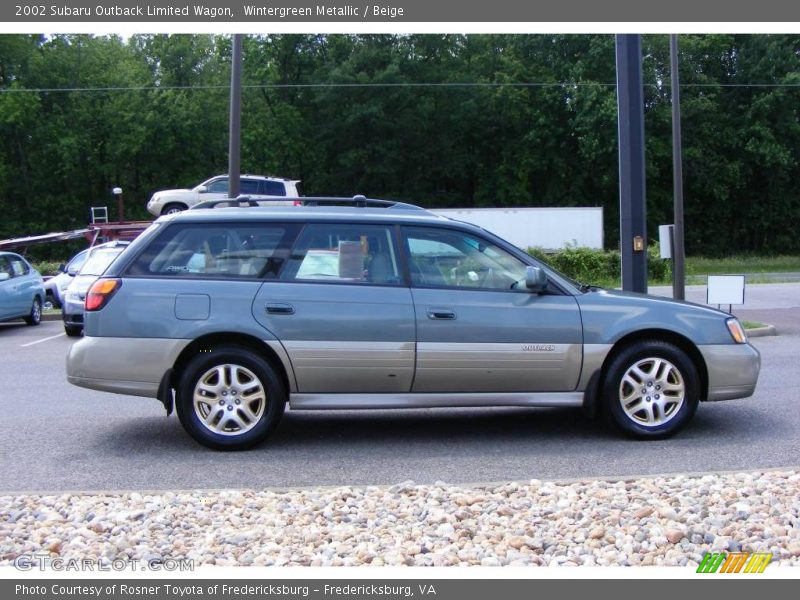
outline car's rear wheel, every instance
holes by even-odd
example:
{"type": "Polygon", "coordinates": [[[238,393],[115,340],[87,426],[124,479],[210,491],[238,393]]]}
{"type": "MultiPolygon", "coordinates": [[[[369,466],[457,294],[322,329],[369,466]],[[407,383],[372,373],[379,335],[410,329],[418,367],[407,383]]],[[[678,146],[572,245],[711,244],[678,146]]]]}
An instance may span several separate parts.
{"type": "Polygon", "coordinates": [[[82,326],[71,325],[65,324],[64,326],[66,335],[69,337],[79,337],[82,333],[82,326]]]}
{"type": "Polygon", "coordinates": [[[32,326],[36,326],[40,324],[42,315],[42,305],[41,301],[38,296],[33,300],[31,309],[29,315],[25,317],[25,321],[28,325],[32,326]]]}
{"type": "Polygon", "coordinates": [[[603,388],[606,418],[615,427],[630,436],[642,439],[658,439],[668,437],[678,432],[691,420],[699,404],[700,385],[696,367],[684,351],[672,344],[658,340],[649,340],[634,343],[622,349],[612,360],[608,368],[603,388]]]}
{"type": "Polygon", "coordinates": [[[190,361],[183,372],[177,392],[176,410],[183,427],[196,441],[210,448],[221,450],[238,450],[250,448],[264,441],[277,425],[284,411],[286,399],[286,390],[281,379],[269,363],[253,351],[237,346],[221,346],[199,354],[190,361]]]}
{"type": "Polygon", "coordinates": [[[161,214],[173,214],[184,211],[188,208],[186,205],[178,203],[169,203],[162,209],[161,214]]]}

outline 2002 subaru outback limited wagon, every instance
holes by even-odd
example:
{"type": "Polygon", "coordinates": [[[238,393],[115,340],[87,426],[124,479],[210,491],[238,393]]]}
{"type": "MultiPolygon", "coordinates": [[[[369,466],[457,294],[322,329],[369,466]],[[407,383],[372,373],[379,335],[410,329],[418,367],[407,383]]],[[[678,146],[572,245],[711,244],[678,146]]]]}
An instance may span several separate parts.
{"type": "Polygon", "coordinates": [[[170,413],[174,403],[182,425],[196,441],[216,449],[243,449],[261,442],[275,429],[288,401],[292,410],[323,409],[501,406],[582,407],[590,414],[601,413],[620,431],[639,438],[661,438],[675,433],[690,421],[700,402],[752,396],[760,368],[760,355],[747,341],[740,322],[728,314],[694,304],[581,286],[479,227],[447,219],[411,205],[356,197],[352,200],[303,198],[304,207],[220,207],[227,202],[212,202],[210,208],[161,217],[114,261],[86,297],[85,338],[71,346],[66,361],[69,382],[96,390],[158,398],[170,413]]]}

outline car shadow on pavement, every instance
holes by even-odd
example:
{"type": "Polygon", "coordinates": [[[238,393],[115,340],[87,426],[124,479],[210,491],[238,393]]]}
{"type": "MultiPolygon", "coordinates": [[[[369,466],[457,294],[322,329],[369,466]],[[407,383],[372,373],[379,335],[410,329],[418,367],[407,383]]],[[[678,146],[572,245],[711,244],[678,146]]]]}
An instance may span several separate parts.
{"type": "MultiPolygon", "coordinates": [[[[575,409],[555,409],[498,408],[494,409],[440,409],[341,411],[287,411],[277,429],[261,448],[285,448],[314,446],[318,451],[331,444],[340,447],[343,441],[356,445],[426,443],[439,444],[444,440],[453,443],[475,440],[511,443],[539,438],[543,441],[558,439],[608,439],[616,436],[599,421],[592,421],[575,409]]],[[[96,445],[126,453],[147,454],[168,449],[178,450],[195,449],[199,447],[183,430],[175,415],[168,418],[157,417],[126,421],[100,435],[96,445]]]]}

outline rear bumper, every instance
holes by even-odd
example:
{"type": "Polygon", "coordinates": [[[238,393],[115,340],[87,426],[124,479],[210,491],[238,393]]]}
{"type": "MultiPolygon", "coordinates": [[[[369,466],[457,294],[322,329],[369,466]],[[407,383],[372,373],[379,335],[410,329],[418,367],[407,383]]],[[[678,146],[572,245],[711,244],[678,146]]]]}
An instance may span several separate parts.
{"type": "Polygon", "coordinates": [[[67,380],[74,385],[96,390],[122,394],[157,398],[159,386],[165,372],[173,366],[181,351],[189,344],[191,340],[150,338],[84,337],[69,348],[66,359],[67,380]]]}
{"type": "Polygon", "coordinates": [[[757,382],[761,363],[759,351],[749,344],[731,344],[729,345],[700,345],[699,349],[706,363],[708,374],[708,394],[706,400],[711,401],[727,400],[748,397],[753,395],[757,382]]]}

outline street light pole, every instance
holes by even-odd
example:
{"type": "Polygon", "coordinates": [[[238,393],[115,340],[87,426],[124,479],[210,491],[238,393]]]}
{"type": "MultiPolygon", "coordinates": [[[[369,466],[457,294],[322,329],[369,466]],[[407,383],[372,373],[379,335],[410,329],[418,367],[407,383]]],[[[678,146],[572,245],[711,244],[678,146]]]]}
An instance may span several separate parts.
{"type": "Polygon", "coordinates": [[[239,195],[240,187],[240,150],[241,128],[241,85],[243,34],[233,34],[230,105],[229,143],[228,198],[235,198],[239,195]]]}
{"type": "Polygon", "coordinates": [[[680,111],[680,94],[678,64],[678,44],[677,35],[671,34],[670,39],[671,100],[672,104],[673,177],[674,191],[674,218],[672,255],[673,259],[673,298],[683,300],[685,299],[685,271],[684,267],[685,259],[684,234],[683,187],[682,164],[682,151],[680,111]]]}

